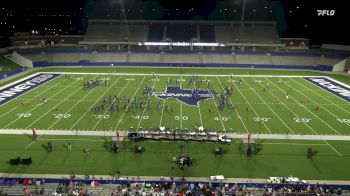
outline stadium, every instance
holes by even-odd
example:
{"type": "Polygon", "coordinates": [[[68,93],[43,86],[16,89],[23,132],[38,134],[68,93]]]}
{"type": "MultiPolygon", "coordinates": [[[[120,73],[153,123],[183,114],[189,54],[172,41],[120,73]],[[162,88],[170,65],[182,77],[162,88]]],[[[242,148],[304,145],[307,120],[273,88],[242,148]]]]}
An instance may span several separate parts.
{"type": "Polygon", "coordinates": [[[179,2],[135,0],[82,0],[63,3],[56,7],[47,2],[26,2],[19,8],[16,1],[0,3],[2,32],[0,38],[0,195],[336,195],[350,195],[350,176],[347,168],[350,163],[350,53],[349,22],[345,20],[344,4],[337,2],[313,2],[253,0],[236,0],[179,2]]]}

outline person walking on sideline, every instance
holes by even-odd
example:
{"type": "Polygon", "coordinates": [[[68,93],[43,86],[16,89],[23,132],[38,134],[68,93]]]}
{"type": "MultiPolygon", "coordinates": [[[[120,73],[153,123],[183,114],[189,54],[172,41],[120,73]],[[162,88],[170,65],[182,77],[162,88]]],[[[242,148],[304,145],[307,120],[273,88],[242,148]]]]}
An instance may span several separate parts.
{"type": "Polygon", "coordinates": [[[35,128],[33,128],[32,131],[32,137],[33,141],[36,141],[37,137],[37,134],[35,128]]]}

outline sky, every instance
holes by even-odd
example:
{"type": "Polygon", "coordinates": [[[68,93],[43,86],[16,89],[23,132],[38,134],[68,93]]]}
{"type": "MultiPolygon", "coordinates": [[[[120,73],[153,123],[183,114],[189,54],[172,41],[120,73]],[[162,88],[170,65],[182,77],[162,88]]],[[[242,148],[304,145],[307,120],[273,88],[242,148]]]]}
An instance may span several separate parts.
{"type": "Polygon", "coordinates": [[[14,32],[37,30],[42,34],[46,34],[54,32],[61,34],[82,34],[84,29],[82,23],[86,22],[87,18],[137,19],[154,20],[213,20],[240,21],[242,17],[243,4],[245,4],[244,20],[270,20],[278,22],[278,28],[281,37],[288,37],[309,38],[313,44],[328,43],[346,44],[350,45],[350,22],[347,9],[347,0],[59,0],[30,0],[25,1],[21,0],[0,0],[0,36],[12,36],[14,32]]]}

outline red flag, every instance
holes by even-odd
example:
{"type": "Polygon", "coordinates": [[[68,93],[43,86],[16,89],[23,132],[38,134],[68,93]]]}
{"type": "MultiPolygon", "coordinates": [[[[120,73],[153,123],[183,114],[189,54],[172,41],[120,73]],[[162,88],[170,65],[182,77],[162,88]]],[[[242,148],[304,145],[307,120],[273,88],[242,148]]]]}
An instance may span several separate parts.
{"type": "Polygon", "coordinates": [[[248,134],[248,145],[250,143],[251,135],[249,131],[248,134]]]}

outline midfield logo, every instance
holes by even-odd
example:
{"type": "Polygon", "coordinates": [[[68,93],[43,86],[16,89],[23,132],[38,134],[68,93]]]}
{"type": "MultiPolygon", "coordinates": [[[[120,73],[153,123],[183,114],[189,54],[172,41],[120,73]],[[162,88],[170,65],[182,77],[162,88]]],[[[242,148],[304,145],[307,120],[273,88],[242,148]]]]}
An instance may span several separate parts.
{"type": "Polygon", "coordinates": [[[191,90],[184,90],[179,87],[175,87],[167,86],[166,91],[167,92],[152,92],[151,95],[161,99],[174,98],[188,105],[194,106],[198,106],[198,103],[201,101],[215,97],[214,96],[214,94],[213,94],[207,90],[199,90],[195,93],[191,90]]]}

